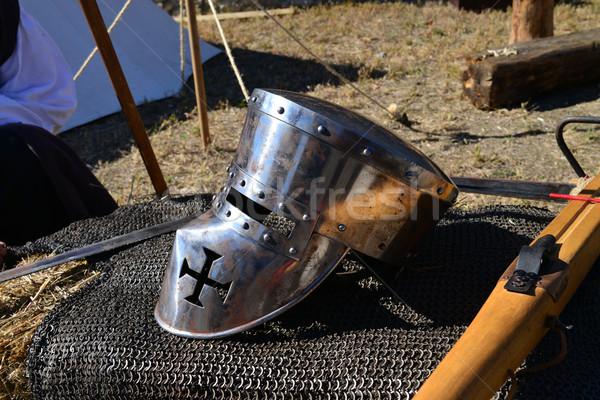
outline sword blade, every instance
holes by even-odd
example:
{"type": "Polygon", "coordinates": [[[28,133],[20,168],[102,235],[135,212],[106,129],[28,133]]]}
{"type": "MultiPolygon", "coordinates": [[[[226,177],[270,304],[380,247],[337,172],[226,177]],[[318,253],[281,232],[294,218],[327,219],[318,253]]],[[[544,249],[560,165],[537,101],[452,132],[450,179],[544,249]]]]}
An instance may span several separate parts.
{"type": "MultiPolygon", "coordinates": [[[[115,249],[167,233],[171,232],[193,220],[199,215],[193,215],[145,228],[66,252],[47,259],[41,260],[14,268],[0,273],[0,283],[64,263],[115,249]]],[[[528,199],[566,202],[564,199],[550,197],[550,193],[569,194],[576,185],[563,183],[509,180],[505,179],[495,179],[460,177],[450,177],[459,189],[464,192],[528,199]]]]}
{"type": "Polygon", "coordinates": [[[0,283],[71,261],[102,253],[135,243],[173,231],[197,218],[200,214],[196,214],[148,227],[85,246],[45,259],[20,266],[1,272],[0,273],[0,283]]]}
{"type": "Polygon", "coordinates": [[[564,202],[567,200],[556,198],[551,198],[549,193],[568,194],[577,185],[564,183],[528,181],[523,181],[503,179],[495,179],[460,177],[450,177],[459,189],[464,192],[508,197],[550,201],[560,201],[564,202]]]}

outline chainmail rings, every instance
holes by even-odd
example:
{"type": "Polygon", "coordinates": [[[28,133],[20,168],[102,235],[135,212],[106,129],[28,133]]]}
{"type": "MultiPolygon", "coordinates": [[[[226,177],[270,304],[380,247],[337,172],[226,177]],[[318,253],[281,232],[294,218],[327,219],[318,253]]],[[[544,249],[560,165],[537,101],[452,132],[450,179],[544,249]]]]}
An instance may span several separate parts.
{"type": "MultiPolygon", "coordinates": [[[[159,328],[152,315],[173,241],[173,234],[158,237],[92,261],[102,272],[99,278],[57,306],[40,325],[30,348],[26,367],[36,399],[360,399],[410,399],[464,331],[522,245],[529,244],[554,216],[551,212],[537,208],[499,206],[470,211],[450,210],[436,228],[414,252],[392,269],[368,260],[402,298],[400,302],[351,256],[305,300],[276,319],[244,333],[220,340],[195,340],[174,336],[159,328]]],[[[600,383],[596,373],[600,364],[599,273],[593,269],[563,314],[560,320],[575,327],[567,333],[570,351],[562,364],[520,380],[518,399],[562,399],[591,398],[600,393],[600,383]]],[[[78,222],[58,233],[21,248],[19,252],[65,250],[206,209],[208,196],[127,206],[106,217],[78,222]]],[[[550,359],[558,352],[559,340],[549,333],[526,361],[530,366],[550,359]]]]}

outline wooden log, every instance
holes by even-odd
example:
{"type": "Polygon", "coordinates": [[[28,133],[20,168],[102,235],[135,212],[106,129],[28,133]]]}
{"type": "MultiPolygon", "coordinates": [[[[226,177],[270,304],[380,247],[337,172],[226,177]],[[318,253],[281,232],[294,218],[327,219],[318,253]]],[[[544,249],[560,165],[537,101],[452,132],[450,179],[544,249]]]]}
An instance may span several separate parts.
{"type": "MultiPolygon", "coordinates": [[[[241,12],[221,13],[217,15],[219,21],[235,19],[263,18],[268,16],[262,11],[245,11],[241,12]]],[[[296,11],[294,7],[288,7],[290,8],[276,9],[271,9],[267,10],[270,15],[293,15],[296,11]]],[[[215,22],[214,14],[197,14],[196,18],[198,22],[215,22]]],[[[181,21],[180,16],[173,16],[177,23],[183,23],[184,27],[187,28],[189,24],[185,21],[181,21]]],[[[511,0],[499,0],[510,4],[511,0]]],[[[492,1],[490,0],[482,0],[485,1],[492,1]]]]}
{"type": "MultiPolygon", "coordinates": [[[[240,12],[222,13],[217,15],[219,20],[236,19],[244,19],[251,18],[266,17],[266,14],[262,11],[243,11],[245,12],[240,12]]],[[[274,15],[289,15],[294,14],[296,8],[290,7],[289,8],[277,9],[273,9],[267,10],[269,14],[274,15]]],[[[199,15],[197,18],[199,22],[208,21],[214,21],[214,15],[199,15]]]]}
{"type": "Polygon", "coordinates": [[[553,20],[554,0],[513,0],[513,8],[511,20],[511,30],[509,44],[517,43],[545,37],[553,36],[553,20]]]}
{"type": "Polygon", "coordinates": [[[119,61],[98,6],[95,0],[79,0],[80,4],[112,84],[131,131],[133,135],[157,195],[161,197],[168,195],[168,187],[158,163],[144,126],[119,61]]]}
{"type": "Polygon", "coordinates": [[[551,91],[600,81],[600,28],[581,32],[514,44],[504,49],[473,53],[466,57],[467,70],[463,74],[463,89],[474,105],[481,109],[496,109],[529,100],[535,96],[551,91]]]}
{"type": "MultiPolygon", "coordinates": [[[[465,332],[419,390],[413,400],[430,399],[451,400],[472,399],[491,399],[508,378],[507,370],[515,371],[548,331],[548,322],[560,314],[600,255],[600,209],[597,204],[581,201],[573,201],[558,215],[537,238],[550,234],[556,238],[557,265],[569,266],[565,274],[561,274],[561,290],[552,290],[550,286],[537,286],[533,295],[507,291],[504,287],[508,278],[514,271],[517,261],[515,260],[500,279],[490,296],[465,332]]],[[[596,176],[580,194],[587,197],[592,197],[600,193],[600,176],[596,176]]],[[[552,275],[545,275],[542,281],[552,275]]]]}

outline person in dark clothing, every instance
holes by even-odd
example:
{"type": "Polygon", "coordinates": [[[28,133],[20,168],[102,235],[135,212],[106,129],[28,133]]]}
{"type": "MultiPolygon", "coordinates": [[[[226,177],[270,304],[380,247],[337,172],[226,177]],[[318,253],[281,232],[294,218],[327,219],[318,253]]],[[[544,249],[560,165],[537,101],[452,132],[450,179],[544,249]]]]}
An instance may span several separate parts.
{"type": "Polygon", "coordinates": [[[4,242],[10,245],[19,245],[56,231],[74,221],[108,214],[117,208],[117,204],[107,191],[70,147],[55,135],[60,131],[76,107],[76,96],[72,74],[58,47],[38,23],[19,6],[18,0],[0,0],[0,208],[3,212],[0,219],[0,265],[6,254],[4,242]]]}

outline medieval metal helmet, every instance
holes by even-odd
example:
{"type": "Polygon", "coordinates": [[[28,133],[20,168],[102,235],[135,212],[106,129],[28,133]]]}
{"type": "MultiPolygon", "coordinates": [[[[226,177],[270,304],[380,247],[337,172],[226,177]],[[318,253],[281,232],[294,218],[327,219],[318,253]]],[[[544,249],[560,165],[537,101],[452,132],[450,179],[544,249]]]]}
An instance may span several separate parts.
{"type": "Polygon", "coordinates": [[[458,190],[447,176],[426,156],[384,128],[355,113],[325,101],[293,92],[256,89],[250,98],[248,113],[234,160],[228,169],[230,179],[224,189],[214,197],[211,209],[177,232],[170,262],[165,275],[155,314],[158,324],[174,334],[196,338],[216,338],[236,333],[257,325],[281,313],[308,295],[334,268],[351,249],[383,261],[394,262],[419,240],[432,227],[456,198],[458,190]]]}

